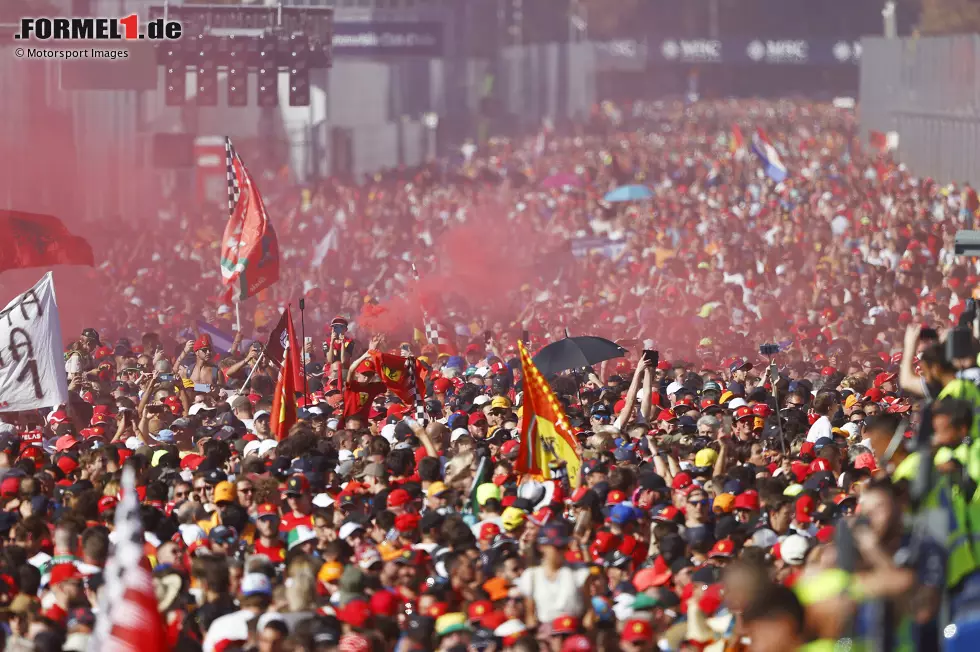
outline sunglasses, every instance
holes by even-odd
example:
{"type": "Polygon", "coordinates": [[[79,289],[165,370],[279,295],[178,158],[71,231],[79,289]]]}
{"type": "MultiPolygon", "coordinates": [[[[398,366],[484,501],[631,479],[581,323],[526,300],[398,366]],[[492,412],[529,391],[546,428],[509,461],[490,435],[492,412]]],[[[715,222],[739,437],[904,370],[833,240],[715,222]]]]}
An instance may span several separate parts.
{"type": "Polygon", "coordinates": [[[237,492],[245,494],[250,494],[254,491],[252,487],[247,487],[243,488],[239,488],[237,492]]]}

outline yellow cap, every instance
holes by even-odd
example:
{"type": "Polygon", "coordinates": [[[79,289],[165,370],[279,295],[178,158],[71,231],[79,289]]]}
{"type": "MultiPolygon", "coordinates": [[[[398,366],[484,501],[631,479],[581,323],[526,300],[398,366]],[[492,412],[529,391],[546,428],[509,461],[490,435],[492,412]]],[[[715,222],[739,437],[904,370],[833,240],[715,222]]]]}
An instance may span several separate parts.
{"type": "Polygon", "coordinates": [[[790,484],[784,491],[783,494],[785,496],[793,497],[797,496],[803,492],[804,488],[801,484],[794,484],[790,484]]]}
{"type": "Polygon", "coordinates": [[[508,398],[501,396],[495,396],[491,401],[491,409],[510,409],[512,406],[511,402],[508,398]]]}
{"type": "Polygon", "coordinates": [[[237,498],[237,491],[235,485],[228,481],[224,481],[216,484],[214,491],[214,500],[215,504],[222,502],[236,502],[237,498]]]}
{"type": "Polygon", "coordinates": [[[511,531],[515,530],[523,525],[526,517],[523,511],[515,507],[506,507],[501,515],[501,519],[505,530],[511,531]]]}
{"type": "Polygon", "coordinates": [[[437,481],[430,484],[426,494],[429,496],[437,496],[444,492],[448,491],[448,487],[441,481],[437,481]]]}
{"type": "Polygon", "coordinates": [[[320,582],[333,582],[339,579],[343,573],[343,565],[338,562],[334,561],[332,562],[327,562],[322,565],[318,573],[317,578],[320,582]]]}
{"type": "Polygon", "coordinates": [[[476,494],[477,503],[482,506],[490,499],[501,500],[502,496],[501,488],[492,483],[483,483],[477,487],[476,494]]]}
{"type": "Polygon", "coordinates": [[[699,450],[695,457],[695,467],[709,467],[714,465],[718,457],[718,453],[714,450],[709,448],[699,450]]]}
{"type": "Polygon", "coordinates": [[[733,512],[735,496],[733,494],[723,493],[715,497],[713,504],[713,511],[723,513],[729,513],[733,512]]]}

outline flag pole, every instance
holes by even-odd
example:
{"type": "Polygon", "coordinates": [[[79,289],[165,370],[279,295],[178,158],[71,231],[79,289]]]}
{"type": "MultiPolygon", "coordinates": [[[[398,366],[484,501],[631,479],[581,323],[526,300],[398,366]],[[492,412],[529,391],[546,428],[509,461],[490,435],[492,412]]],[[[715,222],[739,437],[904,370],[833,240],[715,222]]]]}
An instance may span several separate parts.
{"type": "Polygon", "coordinates": [[[251,378],[255,371],[260,365],[265,354],[264,348],[260,354],[255,364],[250,371],[243,384],[241,388],[237,392],[238,395],[241,395],[251,378]]]}
{"type": "Polygon", "coordinates": [[[235,302],[235,315],[236,325],[235,330],[239,333],[241,332],[240,309],[240,302],[235,302]]]}
{"type": "Polygon", "coordinates": [[[299,306],[301,313],[301,331],[303,339],[303,343],[301,349],[301,360],[303,363],[303,385],[304,399],[308,401],[308,384],[307,375],[305,370],[307,355],[305,348],[306,347],[305,326],[305,297],[301,297],[299,300],[299,306]]]}

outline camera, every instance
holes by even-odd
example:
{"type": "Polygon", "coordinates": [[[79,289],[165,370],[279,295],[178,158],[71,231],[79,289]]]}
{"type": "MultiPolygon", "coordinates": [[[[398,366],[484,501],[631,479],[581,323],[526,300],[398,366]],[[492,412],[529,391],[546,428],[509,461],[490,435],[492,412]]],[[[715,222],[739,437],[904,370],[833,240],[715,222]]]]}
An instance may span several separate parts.
{"type": "Polygon", "coordinates": [[[779,353],[779,344],[767,344],[769,343],[760,345],[760,354],[763,356],[770,357],[775,355],[779,353]]]}

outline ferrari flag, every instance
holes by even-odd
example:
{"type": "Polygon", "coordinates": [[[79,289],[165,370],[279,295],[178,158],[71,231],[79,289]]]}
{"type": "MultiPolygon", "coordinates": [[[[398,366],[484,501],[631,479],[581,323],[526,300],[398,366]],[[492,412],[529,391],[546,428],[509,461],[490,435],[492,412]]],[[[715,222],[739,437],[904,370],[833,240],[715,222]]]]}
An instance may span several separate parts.
{"type": "Polygon", "coordinates": [[[418,402],[420,396],[424,396],[424,383],[422,379],[422,369],[420,364],[416,359],[375,351],[370,352],[374,368],[385,386],[406,405],[413,406],[418,402]],[[411,367],[409,363],[414,363],[414,374],[411,367]]]}
{"type": "Polygon", "coordinates": [[[523,408],[520,428],[521,434],[519,453],[515,467],[516,471],[539,479],[551,479],[563,461],[571,488],[579,487],[581,461],[576,441],[564,412],[556,396],[533,362],[523,342],[518,342],[524,381],[523,408]]]}
{"type": "Polygon", "coordinates": [[[279,280],[279,254],[277,236],[268,217],[262,198],[249,173],[232,145],[230,138],[226,138],[226,155],[229,217],[221,244],[221,273],[230,301],[239,302],[258,293],[279,280]]]}
{"type": "Polygon", "coordinates": [[[285,354],[282,359],[282,365],[275,391],[270,419],[270,427],[279,442],[283,440],[288,436],[290,430],[297,420],[297,406],[296,395],[299,369],[298,345],[288,306],[286,312],[286,339],[288,343],[285,354]]]}

